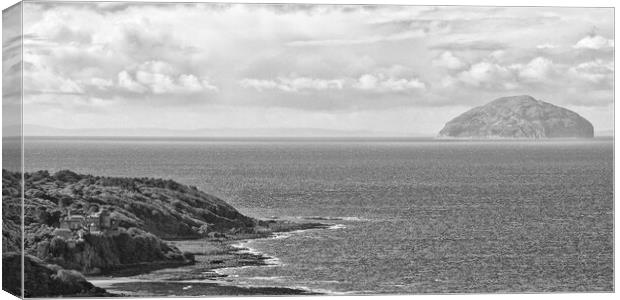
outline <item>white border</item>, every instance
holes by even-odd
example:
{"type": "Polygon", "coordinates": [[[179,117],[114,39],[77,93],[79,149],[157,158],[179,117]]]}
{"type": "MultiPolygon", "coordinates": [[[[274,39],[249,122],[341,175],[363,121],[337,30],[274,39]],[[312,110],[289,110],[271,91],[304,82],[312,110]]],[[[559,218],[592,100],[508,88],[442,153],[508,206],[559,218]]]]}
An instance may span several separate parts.
{"type": "MultiPolygon", "coordinates": [[[[517,0],[442,0],[438,1],[426,0],[389,0],[385,1],[375,0],[285,0],[278,1],[270,0],[242,0],[238,1],[220,0],[218,1],[203,1],[207,2],[248,3],[296,3],[331,4],[393,4],[416,5],[464,5],[487,6],[562,6],[585,7],[616,7],[616,2],[612,0],[517,0]]],[[[551,293],[547,294],[479,294],[457,295],[420,295],[380,296],[337,296],[349,299],[408,299],[412,297],[423,299],[494,299],[498,297],[504,299],[519,300],[523,297],[530,299],[557,299],[568,300],[588,298],[611,299],[617,298],[613,293],[551,293]]],[[[615,227],[619,220],[615,204],[615,188],[620,180],[615,175],[618,168],[618,162],[615,158],[619,155],[619,150],[614,140],[614,236],[615,238],[615,227]]],[[[304,296],[302,297],[209,297],[213,298],[239,299],[325,299],[325,296],[304,296]]],[[[166,0],[144,1],[127,0],[111,2],[202,2],[196,1],[166,0]]],[[[3,10],[19,1],[0,0],[0,6],[3,10]]],[[[11,295],[1,290],[0,299],[16,299],[11,295]]],[[[614,260],[615,287],[618,287],[617,267],[614,260]]],[[[160,300],[169,299],[183,299],[194,300],[199,298],[147,298],[160,300]]],[[[618,243],[614,244],[614,258],[618,257],[618,243]]],[[[617,40],[618,24],[615,22],[614,40],[617,40]]],[[[614,121],[614,132],[619,132],[620,125],[614,121]]],[[[614,104],[614,115],[618,115],[619,107],[614,104]]],[[[619,83],[617,75],[615,77],[615,87],[619,83]]],[[[617,99],[617,90],[614,89],[614,99],[617,99]]],[[[74,2],[85,2],[73,0],[64,0],[74,2]]],[[[614,20],[617,15],[614,9],[614,20]]],[[[1,105],[0,107],[0,123],[1,121],[1,105]]],[[[0,142],[0,154],[2,149],[0,142]]],[[[0,23],[0,32],[2,27],[0,23]]]]}

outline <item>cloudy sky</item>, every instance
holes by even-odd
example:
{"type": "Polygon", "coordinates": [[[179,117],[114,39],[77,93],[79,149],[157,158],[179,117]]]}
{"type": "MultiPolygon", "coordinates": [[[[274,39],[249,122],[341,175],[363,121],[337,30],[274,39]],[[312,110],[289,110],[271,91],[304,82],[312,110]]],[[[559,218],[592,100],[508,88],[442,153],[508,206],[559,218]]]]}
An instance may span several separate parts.
{"type": "Polygon", "coordinates": [[[525,94],[574,110],[591,121],[597,131],[613,129],[613,10],[601,8],[553,8],[378,6],[272,5],[68,3],[54,4],[26,3],[24,19],[24,41],[25,123],[63,128],[166,128],[170,129],[225,128],[312,128],[386,135],[435,135],[447,121],[468,109],[501,96],[525,94]]]}

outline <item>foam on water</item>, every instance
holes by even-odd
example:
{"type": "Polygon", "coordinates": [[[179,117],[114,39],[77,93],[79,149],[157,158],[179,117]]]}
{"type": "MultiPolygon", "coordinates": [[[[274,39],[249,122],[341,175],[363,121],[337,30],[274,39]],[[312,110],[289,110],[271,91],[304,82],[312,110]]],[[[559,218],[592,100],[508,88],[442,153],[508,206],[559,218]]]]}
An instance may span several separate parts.
{"type": "Polygon", "coordinates": [[[333,224],[335,225],[331,225],[331,226],[327,228],[332,230],[339,229],[343,229],[347,227],[343,224],[333,224]]]}
{"type": "Polygon", "coordinates": [[[368,221],[369,219],[352,216],[335,217],[329,216],[298,216],[300,217],[295,217],[295,218],[307,220],[316,220],[335,221],[368,221]]]}

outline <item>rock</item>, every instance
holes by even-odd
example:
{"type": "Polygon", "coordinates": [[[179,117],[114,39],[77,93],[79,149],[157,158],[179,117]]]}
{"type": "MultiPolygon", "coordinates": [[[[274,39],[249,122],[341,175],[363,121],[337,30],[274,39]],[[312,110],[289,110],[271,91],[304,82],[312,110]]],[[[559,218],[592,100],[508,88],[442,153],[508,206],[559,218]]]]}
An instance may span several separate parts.
{"type": "Polygon", "coordinates": [[[499,98],[485,105],[474,108],[449,121],[439,133],[439,138],[519,138],[534,139],[557,138],[593,138],[593,127],[591,123],[573,111],[539,100],[527,95],[516,96],[499,98]]]}
{"type": "MultiPolygon", "coordinates": [[[[35,257],[28,255],[24,255],[24,297],[31,297],[70,296],[93,297],[112,296],[104,290],[95,286],[86,280],[79,272],[71,270],[65,270],[58,266],[47,264],[35,257]]],[[[17,295],[21,295],[21,272],[15,271],[21,269],[21,255],[16,252],[10,252],[8,253],[3,253],[3,287],[12,294],[17,295]]]]}
{"type": "Polygon", "coordinates": [[[146,264],[155,264],[180,265],[192,263],[194,257],[187,257],[177,248],[168,244],[154,235],[136,228],[125,229],[121,228],[116,233],[103,235],[99,234],[85,234],[82,240],[75,241],[73,245],[59,237],[52,238],[50,242],[46,241],[39,242],[34,250],[27,250],[46,262],[51,262],[67,269],[77,270],[87,275],[112,272],[120,269],[134,267],[146,264]]]}

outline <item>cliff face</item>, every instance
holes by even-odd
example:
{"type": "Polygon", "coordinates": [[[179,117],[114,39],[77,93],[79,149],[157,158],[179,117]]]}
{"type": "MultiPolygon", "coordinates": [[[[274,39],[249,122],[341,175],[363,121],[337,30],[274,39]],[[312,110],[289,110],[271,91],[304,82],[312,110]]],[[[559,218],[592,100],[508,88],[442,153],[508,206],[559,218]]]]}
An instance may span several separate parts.
{"type": "Polygon", "coordinates": [[[523,95],[524,96],[502,97],[482,106],[474,108],[449,121],[439,133],[439,137],[468,138],[531,138],[535,139],[550,138],[593,138],[593,127],[591,123],[576,113],[567,109],[523,95]]]}

